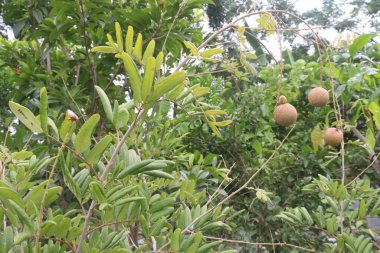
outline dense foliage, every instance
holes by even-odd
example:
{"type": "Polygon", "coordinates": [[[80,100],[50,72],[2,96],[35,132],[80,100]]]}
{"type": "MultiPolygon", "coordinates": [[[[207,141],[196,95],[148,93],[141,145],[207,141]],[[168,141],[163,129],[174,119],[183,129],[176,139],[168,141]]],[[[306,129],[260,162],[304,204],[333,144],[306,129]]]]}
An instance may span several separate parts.
{"type": "MultiPolygon", "coordinates": [[[[12,26],[16,39],[0,38],[1,107],[0,184],[0,252],[242,252],[380,252],[379,228],[380,196],[378,188],[380,175],[379,149],[380,125],[380,46],[374,33],[359,35],[354,39],[329,45],[310,30],[306,37],[307,47],[313,47],[315,54],[305,55],[305,48],[282,51],[280,61],[260,42],[261,38],[277,36],[279,40],[292,38],[298,30],[289,28],[306,22],[282,1],[276,2],[276,10],[257,11],[247,8],[248,1],[233,3],[231,9],[219,10],[225,1],[166,1],[52,0],[16,1],[10,0],[0,4],[0,12],[6,24],[12,26]],[[280,95],[284,95],[298,111],[298,122],[288,127],[279,126],[273,119],[273,112],[280,95]],[[326,106],[318,108],[310,106],[307,96],[311,89],[319,86],[329,90],[330,98],[326,106]],[[344,142],[334,147],[324,144],[325,129],[335,127],[344,130],[344,142]],[[207,13],[210,17],[214,32],[203,28],[207,13]],[[257,27],[247,27],[247,18],[257,19],[257,27]],[[245,16],[233,17],[238,12],[245,16]]],[[[372,1],[367,4],[369,11],[376,12],[375,5],[372,1]]]]}

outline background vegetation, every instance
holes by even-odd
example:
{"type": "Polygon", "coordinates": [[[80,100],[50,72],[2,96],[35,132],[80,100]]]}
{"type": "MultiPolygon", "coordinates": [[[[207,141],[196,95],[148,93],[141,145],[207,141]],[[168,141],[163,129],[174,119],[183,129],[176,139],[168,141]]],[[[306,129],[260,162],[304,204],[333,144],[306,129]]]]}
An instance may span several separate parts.
{"type": "Polygon", "coordinates": [[[376,1],[353,1],[344,5],[337,1],[323,1],[323,8],[300,14],[291,2],[279,0],[266,2],[215,0],[162,1],[56,0],[8,0],[0,3],[3,35],[0,39],[0,126],[0,228],[0,252],[238,252],[380,252],[379,140],[380,136],[380,55],[378,15],[380,7],[376,1]],[[298,110],[298,120],[293,126],[283,127],[274,122],[273,111],[280,93],[298,110]],[[316,108],[308,104],[307,96],[311,88],[321,86],[329,91],[330,99],[326,107],[316,108]],[[344,131],[344,142],[338,147],[326,146],[323,141],[324,129],[336,126],[344,131]],[[339,31],[354,31],[355,37],[341,37],[332,44],[323,38],[323,27],[339,31]],[[276,49],[267,47],[263,40],[278,40],[276,49]],[[15,39],[8,39],[4,26],[12,27],[15,39]],[[302,39],[303,43],[290,43],[296,39],[302,39]]]}

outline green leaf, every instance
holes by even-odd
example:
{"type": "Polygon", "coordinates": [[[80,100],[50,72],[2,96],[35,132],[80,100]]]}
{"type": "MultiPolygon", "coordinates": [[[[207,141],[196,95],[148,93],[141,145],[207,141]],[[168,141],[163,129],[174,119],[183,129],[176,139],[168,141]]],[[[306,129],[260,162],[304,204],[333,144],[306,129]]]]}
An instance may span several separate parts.
{"type": "Polygon", "coordinates": [[[139,102],[141,102],[141,97],[142,99],[141,93],[142,81],[136,65],[132,58],[127,54],[122,52],[121,57],[123,60],[125,69],[128,74],[133,93],[133,97],[134,101],[139,102]]]}
{"type": "Polygon", "coordinates": [[[128,26],[127,32],[125,40],[125,51],[129,54],[131,54],[133,50],[133,42],[134,30],[132,26],[128,26]]]}
{"type": "Polygon", "coordinates": [[[99,96],[101,101],[106,115],[108,119],[112,122],[113,120],[113,114],[111,104],[108,97],[101,87],[97,86],[95,86],[95,88],[99,96]]]}
{"type": "Polygon", "coordinates": [[[163,178],[168,179],[174,180],[173,179],[175,178],[172,175],[162,171],[158,170],[154,170],[152,171],[148,171],[142,172],[145,174],[150,176],[163,178]]]}
{"type": "Polygon", "coordinates": [[[48,134],[48,122],[47,118],[48,102],[47,91],[45,87],[42,87],[40,91],[40,116],[41,126],[45,134],[48,134]]]}
{"type": "Polygon", "coordinates": [[[209,49],[202,52],[201,55],[203,57],[211,57],[217,54],[223,53],[224,51],[224,50],[217,48],[213,48],[215,49],[209,49]]]}
{"type": "Polygon", "coordinates": [[[228,125],[234,122],[231,120],[223,120],[225,121],[218,122],[214,122],[214,125],[219,127],[223,127],[228,125]]]}
{"type": "Polygon", "coordinates": [[[368,107],[369,111],[373,114],[373,118],[377,129],[380,130],[380,108],[379,103],[375,102],[371,102],[368,107]]]}
{"type": "Polygon", "coordinates": [[[91,52],[95,53],[99,52],[100,53],[109,53],[114,54],[118,53],[117,49],[113,47],[107,46],[96,46],[91,49],[91,52]]]}
{"type": "Polygon", "coordinates": [[[181,71],[179,71],[172,74],[167,77],[162,77],[157,83],[154,87],[154,91],[151,97],[150,98],[149,102],[154,102],[160,97],[164,95],[168,92],[175,88],[186,80],[185,77],[185,72],[181,71]]]}
{"type": "Polygon", "coordinates": [[[366,144],[367,144],[370,151],[373,152],[375,147],[376,141],[376,139],[373,131],[372,128],[368,127],[367,131],[366,132],[366,144]]]}
{"type": "Polygon", "coordinates": [[[12,159],[17,160],[24,160],[32,156],[33,154],[33,152],[24,150],[22,151],[12,153],[12,159]]]}
{"type": "Polygon", "coordinates": [[[127,167],[121,171],[117,177],[119,179],[123,178],[129,175],[131,175],[142,168],[155,161],[154,159],[148,159],[146,160],[140,161],[132,164],[127,167]]]}
{"type": "Polygon", "coordinates": [[[123,48],[123,42],[122,31],[119,23],[117,22],[115,22],[115,28],[117,41],[117,45],[120,51],[121,51],[125,50],[123,48]]]}
{"type": "Polygon", "coordinates": [[[94,114],[87,120],[79,130],[74,142],[74,145],[77,151],[82,153],[83,152],[89,148],[91,144],[91,139],[93,131],[95,128],[97,124],[100,119],[100,115],[98,114],[94,114]]]}
{"type": "Polygon", "coordinates": [[[146,64],[148,59],[148,58],[153,57],[154,52],[155,48],[155,40],[151,40],[148,45],[146,49],[145,50],[143,57],[143,63],[146,64]]]}
{"type": "Polygon", "coordinates": [[[101,139],[98,144],[96,144],[94,148],[86,155],[86,159],[91,163],[93,164],[97,164],[101,157],[111,141],[112,141],[112,137],[109,135],[107,135],[101,139]]]}
{"type": "Polygon", "coordinates": [[[177,228],[173,233],[172,237],[171,238],[171,245],[170,247],[172,251],[177,252],[180,250],[181,236],[181,232],[183,231],[179,228],[177,228]]]}
{"type": "Polygon", "coordinates": [[[364,199],[363,199],[360,201],[358,213],[358,218],[360,219],[365,217],[367,212],[367,209],[366,204],[364,199]]]}
{"type": "Polygon", "coordinates": [[[324,131],[321,129],[320,128],[318,124],[312,131],[311,134],[311,139],[314,152],[315,151],[317,151],[319,147],[324,141],[323,136],[324,138],[324,131]]]}
{"type": "Polygon", "coordinates": [[[160,51],[157,56],[156,59],[156,71],[158,72],[160,70],[164,60],[164,53],[161,51],[160,51]]]}
{"type": "Polygon", "coordinates": [[[204,114],[212,116],[218,115],[222,116],[220,115],[225,115],[226,113],[225,111],[219,110],[208,110],[204,112],[204,114]]]}
{"type": "Polygon", "coordinates": [[[95,181],[94,181],[90,183],[90,188],[91,194],[94,200],[99,203],[106,203],[107,201],[107,199],[104,193],[103,187],[101,186],[99,182],[95,181]]]}
{"type": "Polygon", "coordinates": [[[195,97],[199,97],[209,93],[210,89],[207,87],[197,87],[193,89],[192,92],[193,96],[195,97]]]}
{"type": "Polygon", "coordinates": [[[141,92],[143,101],[144,100],[150,95],[150,94],[152,90],[152,86],[154,81],[156,71],[156,61],[154,57],[149,57],[146,62],[145,70],[144,75],[142,87],[141,92]]]}
{"type": "Polygon", "coordinates": [[[133,52],[133,55],[138,62],[141,63],[142,57],[142,37],[141,33],[139,33],[136,40],[135,45],[133,52]]]}
{"type": "Polygon", "coordinates": [[[23,206],[23,201],[22,199],[17,192],[7,187],[2,187],[4,186],[0,187],[0,200],[6,199],[7,200],[11,200],[18,204],[19,206],[23,206]]]}
{"type": "Polygon", "coordinates": [[[39,121],[29,109],[19,104],[12,101],[9,101],[9,106],[11,110],[22,123],[33,132],[42,133],[43,131],[42,129],[39,121]]]}
{"type": "Polygon", "coordinates": [[[29,229],[34,230],[34,225],[24,210],[15,202],[11,200],[9,200],[9,202],[11,205],[13,209],[16,213],[20,220],[21,221],[22,221],[24,225],[26,225],[29,229]]]}
{"type": "Polygon", "coordinates": [[[197,48],[192,42],[188,41],[184,41],[185,46],[190,50],[191,54],[195,55],[193,56],[198,56],[198,50],[197,48]]]}
{"type": "Polygon", "coordinates": [[[273,17],[270,13],[263,13],[265,14],[261,14],[260,17],[255,20],[258,22],[258,28],[261,29],[266,30],[268,35],[274,34],[276,29],[276,25],[275,21],[273,17]]]}
{"type": "Polygon", "coordinates": [[[376,37],[376,34],[363,34],[355,39],[352,44],[349,48],[349,52],[351,56],[353,56],[363,48],[372,38],[376,37]]]}

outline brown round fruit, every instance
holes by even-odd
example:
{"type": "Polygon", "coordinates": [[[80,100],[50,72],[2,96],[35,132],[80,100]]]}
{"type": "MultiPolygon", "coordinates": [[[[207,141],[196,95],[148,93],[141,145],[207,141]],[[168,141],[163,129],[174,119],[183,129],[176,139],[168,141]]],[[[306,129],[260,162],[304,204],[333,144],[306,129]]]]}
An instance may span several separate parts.
{"type": "Polygon", "coordinates": [[[340,145],[343,140],[343,131],[336,128],[329,128],[325,131],[324,136],[324,140],[326,145],[336,146],[340,145]]]}
{"type": "Polygon", "coordinates": [[[274,112],[274,118],[277,123],[282,126],[288,126],[294,124],[297,119],[297,111],[295,108],[295,107],[288,103],[284,103],[286,104],[281,104],[276,106],[274,112]]]}
{"type": "Polygon", "coordinates": [[[308,98],[310,105],[317,107],[322,107],[326,105],[328,103],[329,99],[329,94],[327,90],[321,87],[316,87],[309,92],[308,97],[308,98]]]}

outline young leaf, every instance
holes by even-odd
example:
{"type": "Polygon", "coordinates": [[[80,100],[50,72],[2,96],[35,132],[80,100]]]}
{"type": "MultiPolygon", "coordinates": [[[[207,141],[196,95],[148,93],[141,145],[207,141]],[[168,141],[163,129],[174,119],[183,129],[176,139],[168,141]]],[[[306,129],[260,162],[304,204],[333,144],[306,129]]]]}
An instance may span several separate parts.
{"type": "Polygon", "coordinates": [[[204,95],[208,93],[209,93],[210,89],[207,87],[196,87],[198,88],[194,88],[192,91],[193,96],[195,97],[199,97],[204,95]]]}
{"type": "Polygon", "coordinates": [[[42,133],[43,131],[42,129],[39,121],[29,109],[19,104],[12,101],[9,101],[9,106],[11,110],[22,123],[33,132],[42,133]]]}
{"type": "Polygon", "coordinates": [[[205,58],[211,57],[217,54],[223,53],[224,51],[224,50],[217,48],[213,48],[215,49],[209,49],[202,52],[201,55],[203,57],[207,57],[205,58]]]}
{"type": "Polygon", "coordinates": [[[45,134],[48,134],[48,122],[47,118],[48,102],[47,91],[45,87],[42,87],[40,91],[40,116],[41,126],[45,134]]]}
{"type": "Polygon", "coordinates": [[[150,94],[152,90],[152,88],[153,82],[155,77],[156,61],[154,57],[149,57],[146,63],[144,75],[142,87],[141,91],[142,97],[143,100],[147,98],[150,94]]]}
{"type": "Polygon", "coordinates": [[[156,72],[158,72],[160,70],[164,60],[164,54],[161,50],[161,52],[159,52],[156,58],[156,72]]]}
{"type": "Polygon", "coordinates": [[[113,47],[107,46],[96,46],[91,49],[91,52],[96,53],[96,52],[103,53],[109,53],[114,54],[118,53],[117,49],[113,47]]]}
{"type": "Polygon", "coordinates": [[[186,80],[185,78],[185,74],[183,71],[179,71],[174,73],[167,77],[162,77],[157,83],[154,87],[154,91],[151,97],[150,98],[150,102],[155,102],[155,100],[164,95],[168,92],[175,88],[186,80]]]}
{"type": "Polygon", "coordinates": [[[151,40],[148,45],[146,49],[145,50],[143,57],[143,63],[146,64],[148,59],[148,58],[153,57],[154,52],[155,48],[155,40],[151,40]]]}
{"type": "Polygon", "coordinates": [[[115,43],[114,42],[113,37],[109,34],[107,34],[108,42],[106,44],[110,46],[116,50],[117,50],[117,47],[115,43]]]}
{"type": "Polygon", "coordinates": [[[162,171],[158,170],[154,170],[150,171],[146,171],[142,173],[150,176],[157,177],[168,179],[174,180],[173,179],[175,178],[172,175],[162,171]]]}
{"type": "Polygon", "coordinates": [[[135,45],[133,52],[133,55],[138,62],[141,63],[142,57],[142,35],[139,33],[136,40],[135,45]]]}
{"type": "Polygon", "coordinates": [[[86,158],[89,162],[93,164],[97,164],[101,157],[111,141],[112,141],[112,137],[110,135],[106,135],[106,136],[102,138],[96,146],[90,151],[86,157],[86,158]]]}
{"type": "Polygon", "coordinates": [[[191,54],[195,55],[193,56],[198,56],[198,52],[197,48],[192,42],[188,41],[184,41],[185,46],[190,50],[191,54]]]}
{"type": "Polygon", "coordinates": [[[119,50],[121,51],[125,50],[123,48],[123,40],[121,28],[119,23],[117,21],[115,24],[115,28],[117,40],[117,45],[119,50]]]}
{"type": "Polygon", "coordinates": [[[121,53],[121,58],[123,59],[125,70],[127,71],[132,89],[133,93],[133,97],[134,101],[139,102],[141,101],[141,93],[142,81],[136,65],[131,57],[131,56],[126,53],[121,53]]]}
{"type": "Polygon", "coordinates": [[[128,26],[128,28],[125,40],[125,51],[129,54],[131,54],[133,50],[133,42],[134,30],[132,26],[128,26]]]}
{"type": "Polygon", "coordinates": [[[100,118],[100,114],[94,114],[86,121],[80,129],[75,139],[74,144],[75,147],[78,152],[83,152],[89,148],[91,144],[91,139],[93,131],[95,128],[100,118]]]}
{"type": "Polygon", "coordinates": [[[112,122],[113,120],[113,114],[111,105],[108,97],[101,87],[97,86],[95,86],[95,88],[99,96],[101,101],[106,115],[108,119],[112,122]]]}

